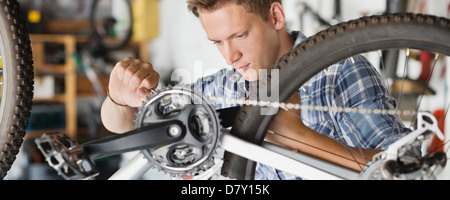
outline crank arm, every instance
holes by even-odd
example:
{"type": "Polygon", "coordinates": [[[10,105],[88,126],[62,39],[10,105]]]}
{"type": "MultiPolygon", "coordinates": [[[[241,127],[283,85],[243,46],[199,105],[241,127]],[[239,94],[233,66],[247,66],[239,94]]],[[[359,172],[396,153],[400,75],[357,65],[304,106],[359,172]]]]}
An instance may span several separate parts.
{"type": "Polygon", "coordinates": [[[126,133],[105,138],[82,144],[83,148],[91,159],[96,159],[138,150],[146,149],[159,146],[164,144],[176,142],[182,139],[186,132],[185,128],[181,122],[177,121],[168,121],[165,122],[154,124],[130,131],[126,133]]]}
{"type": "Polygon", "coordinates": [[[49,165],[57,171],[59,175],[68,180],[90,179],[98,175],[99,171],[94,164],[93,160],[98,158],[110,156],[132,151],[156,147],[163,144],[176,142],[182,139],[186,133],[185,126],[179,121],[174,120],[151,125],[122,134],[109,137],[86,143],[81,145],[66,134],[57,132],[44,134],[40,137],[34,140],[38,148],[44,156],[49,165]]]}

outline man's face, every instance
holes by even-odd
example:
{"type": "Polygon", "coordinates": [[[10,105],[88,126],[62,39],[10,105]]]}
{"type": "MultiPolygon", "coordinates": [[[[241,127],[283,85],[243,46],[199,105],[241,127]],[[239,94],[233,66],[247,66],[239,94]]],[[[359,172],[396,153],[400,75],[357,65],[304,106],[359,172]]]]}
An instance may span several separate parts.
{"type": "Polygon", "coordinates": [[[269,69],[277,60],[279,56],[280,46],[277,36],[277,32],[272,25],[271,20],[265,21],[258,15],[248,12],[243,7],[230,3],[212,11],[200,10],[200,19],[209,39],[215,44],[228,64],[230,65],[240,73],[249,81],[254,81],[258,79],[259,69],[269,69]]]}

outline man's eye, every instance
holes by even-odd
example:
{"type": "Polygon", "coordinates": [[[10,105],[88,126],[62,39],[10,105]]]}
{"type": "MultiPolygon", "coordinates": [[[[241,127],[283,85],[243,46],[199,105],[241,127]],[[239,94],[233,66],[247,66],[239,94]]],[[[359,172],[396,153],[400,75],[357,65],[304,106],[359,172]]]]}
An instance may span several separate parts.
{"type": "Polygon", "coordinates": [[[216,45],[222,44],[222,41],[214,41],[213,44],[216,45]]]}
{"type": "Polygon", "coordinates": [[[246,34],[240,34],[236,36],[237,39],[241,39],[246,37],[246,34]]]}

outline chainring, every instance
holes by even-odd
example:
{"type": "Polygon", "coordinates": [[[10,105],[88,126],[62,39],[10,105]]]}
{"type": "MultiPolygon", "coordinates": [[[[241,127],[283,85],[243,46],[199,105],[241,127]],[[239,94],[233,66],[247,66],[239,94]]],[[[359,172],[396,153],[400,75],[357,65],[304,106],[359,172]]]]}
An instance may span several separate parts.
{"type": "Polygon", "coordinates": [[[179,137],[179,134],[184,134],[183,139],[177,142],[168,144],[162,144],[154,148],[143,150],[144,154],[156,169],[169,174],[175,179],[205,179],[212,176],[220,171],[223,161],[223,149],[219,148],[221,137],[221,128],[219,119],[215,110],[207,100],[186,86],[174,86],[160,89],[153,93],[143,104],[139,109],[135,122],[135,128],[140,128],[151,124],[174,120],[179,121],[183,123],[182,129],[174,127],[169,129],[168,134],[179,137]]]}

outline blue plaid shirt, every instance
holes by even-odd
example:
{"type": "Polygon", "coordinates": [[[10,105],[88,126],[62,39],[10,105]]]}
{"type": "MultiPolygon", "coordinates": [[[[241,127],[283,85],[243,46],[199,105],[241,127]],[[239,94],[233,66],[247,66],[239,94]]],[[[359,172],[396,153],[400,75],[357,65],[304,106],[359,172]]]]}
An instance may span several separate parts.
{"type": "MultiPolygon", "coordinates": [[[[333,65],[316,75],[302,86],[298,91],[301,96],[301,104],[331,107],[358,107],[370,109],[392,109],[396,107],[396,101],[389,93],[375,68],[362,56],[354,56],[353,60],[347,59],[333,65]]],[[[350,146],[374,149],[382,149],[392,142],[388,138],[393,135],[409,131],[402,125],[401,120],[389,115],[333,112],[331,111],[301,110],[302,119],[305,125],[319,133],[330,137],[342,143],[350,146]],[[399,123],[396,129],[392,129],[394,123],[399,123]]],[[[245,80],[236,70],[223,69],[214,74],[200,79],[192,85],[195,90],[207,96],[221,97],[227,99],[245,99],[247,92],[245,80]]],[[[255,179],[273,180],[280,179],[302,179],[288,173],[277,170],[269,166],[258,163],[256,170],[255,179]]],[[[307,38],[299,32],[294,32],[290,35],[296,39],[294,47],[307,38]]],[[[230,107],[238,105],[219,102],[212,102],[217,109],[230,107]]]]}

